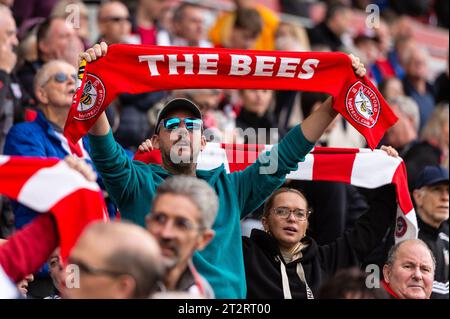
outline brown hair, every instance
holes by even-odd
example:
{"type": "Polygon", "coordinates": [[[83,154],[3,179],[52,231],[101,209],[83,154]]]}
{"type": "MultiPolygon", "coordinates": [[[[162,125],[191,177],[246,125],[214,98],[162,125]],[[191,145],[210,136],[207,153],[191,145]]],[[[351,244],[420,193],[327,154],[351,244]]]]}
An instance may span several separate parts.
{"type": "Polygon", "coordinates": [[[280,194],[288,192],[297,194],[299,196],[305,201],[308,208],[310,210],[308,201],[302,191],[293,188],[283,187],[282,187],[273,192],[269,198],[267,200],[264,205],[263,212],[263,217],[267,218],[270,213],[270,211],[273,207],[273,203],[276,197],[280,194]]]}
{"type": "Polygon", "coordinates": [[[242,29],[250,31],[255,38],[259,36],[263,29],[263,22],[261,17],[257,10],[249,8],[245,8],[236,10],[236,15],[234,25],[234,27],[238,29],[242,29]]]}

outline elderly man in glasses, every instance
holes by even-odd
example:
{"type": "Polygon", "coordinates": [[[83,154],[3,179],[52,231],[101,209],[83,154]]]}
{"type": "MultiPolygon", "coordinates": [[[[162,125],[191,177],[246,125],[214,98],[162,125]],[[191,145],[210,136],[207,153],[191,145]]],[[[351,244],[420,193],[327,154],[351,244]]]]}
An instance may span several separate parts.
{"type": "Polygon", "coordinates": [[[212,226],[216,217],[218,208],[218,198],[215,192],[205,181],[190,176],[175,176],[169,178],[158,187],[156,196],[152,205],[152,211],[146,218],[147,229],[157,240],[160,246],[164,262],[167,269],[161,288],[162,292],[173,291],[186,292],[194,297],[213,298],[214,293],[208,282],[197,271],[192,262],[192,256],[195,251],[204,249],[214,237],[212,226]]]}
{"type": "MultiPolygon", "coordinates": [[[[11,128],[6,138],[4,153],[8,155],[63,158],[71,154],[90,162],[88,140],[84,139],[75,144],[70,143],[63,135],[63,129],[71,104],[73,95],[75,91],[76,71],[72,65],[62,60],[54,60],[44,65],[38,72],[34,80],[34,91],[38,101],[38,110],[36,119],[31,122],[18,123],[11,128]]],[[[24,206],[13,203],[16,228],[20,229],[37,217],[38,213],[24,206]]],[[[36,276],[35,286],[41,287],[38,292],[30,291],[37,297],[45,297],[53,292],[52,282],[48,275],[48,269],[43,269],[40,275],[36,276]]],[[[115,206],[108,202],[108,209],[112,215],[115,211],[115,206]]]]}
{"type": "MultiPolygon", "coordinates": [[[[36,119],[32,122],[24,122],[13,126],[7,135],[4,152],[9,155],[63,158],[68,155],[74,153],[80,158],[89,159],[88,151],[88,144],[86,138],[75,145],[70,144],[68,140],[62,134],[64,125],[71,105],[72,97],[75,91],[76,75],[76,71],[74,67],[66,62],[60,60],[56,60],[46,63],[38,72],[34,80],[34,89],[38,102],[38,113],[36,119]]],[[[16,227],[20,228],[32,220],[38,214],[24,207],[15,207],[16,227]]]]}

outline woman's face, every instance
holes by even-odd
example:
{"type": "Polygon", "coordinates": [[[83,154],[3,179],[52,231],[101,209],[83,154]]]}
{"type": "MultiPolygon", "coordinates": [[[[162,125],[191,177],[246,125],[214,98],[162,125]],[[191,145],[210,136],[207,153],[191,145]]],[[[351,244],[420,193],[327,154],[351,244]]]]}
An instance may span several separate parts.
{"type": "Polygon", "coordinates": [[[293,211],[298,210],[307,211],[307,203],[302,197],[295,193],[291,192],[284,192],[277,195],[274,199],[272,208],[268,216],[263,217],[262,221],[265,229],[269,231],[278,242],[281,247],[289,249],[295,246],[305,235],[308,226],[307,213],[305,218],[296,217],[293,211]],[[284,209],[289,209],[290,213],[286,216],[279,215],[276,211],[281,211],[284,209]]]}

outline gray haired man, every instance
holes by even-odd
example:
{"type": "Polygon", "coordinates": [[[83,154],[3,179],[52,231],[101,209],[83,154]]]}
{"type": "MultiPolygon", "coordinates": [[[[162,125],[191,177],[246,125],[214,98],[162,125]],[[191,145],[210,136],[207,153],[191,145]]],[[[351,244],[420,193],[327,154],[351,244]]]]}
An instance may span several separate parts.
{"type": "Polygon", "coordinates": [[[218,198],[214,190],[204,181],[190,176],[179,175],[167,179],[158,187],[156,196],[153,203],[151,212],[146,219],[147,230],[156,238],[159,243],[163,257],[168,270],[163,280],[164,287],[161,287],[163,291],[179,291],[186,292],[196,297],[213,298],[214,294],[208,282],[195,270],[191,258],[195,251],[204,249],[215,235],[212,228],[218,209],[218,198]]]}

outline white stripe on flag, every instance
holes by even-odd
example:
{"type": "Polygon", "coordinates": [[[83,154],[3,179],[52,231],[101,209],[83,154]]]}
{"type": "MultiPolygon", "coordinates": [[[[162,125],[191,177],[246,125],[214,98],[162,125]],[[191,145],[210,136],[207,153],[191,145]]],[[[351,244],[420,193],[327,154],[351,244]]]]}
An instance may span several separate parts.
{"type": "Polygon", "coordinates": [[[217,168],[221,165],[224,164],[226,170],[229,174],[230,170],[227,157],[225,150],[217,143],[207,143],[205,149],[199,154],[197,162],[197,169],[202,170],[209,170],[217,168]]]}
{"type": "MultiPolygon", "coordinates": [[[[15,299],[19,297],[19,293],[16,288],[11,281],[4,271],[2,267],[0,265],[0,299],[15,299]]],[[[2,156],[0,156],[0,165],[2,162],[2,156]]]]}
{"type": "Polygon", "coordinates": [[[356,154],[355,160],[353,166],[351,180],[351,184],[356,186],[368,188],[376,188],[391,183],[395,172],[402,160],[401,159],[392,157],[388,155],[383,151],[379,150],[370,151],[365,149],[356,154]]]}
{"type": "Polygon", "coordinates": [[[417,220],[415,212],[415,210],[413,209],[405,215],[405,212],[401,211],[400,207],[398,205],[397,212],[397,218],[399,217],[403,217],[406,221],[407,225],[406,226],[406,232],[402,235],[404,236],[397,236],[397,232],[395,238],[395,243],[398,243],[404,240],[411,239],[417,239],[418,237],[418,229],[417,220]]]}
{"type": "Polygon", "coordinates": [[[298,169],[296,171],[292,171],[291,173],[287,175],[286,179],[307,180],[313,180],[313,176],[314,156],[310,154],[309,153],[306,157],[304,162],[300,162],[298,165],[298,169]]]}
{"type": "Polygon", "coordinates": [[[8,156],[4,156],[0,155],[0,165],[2,165],[9,161],[10,157],[8,156]]]}
{"type": "Polygon", "coordinates": [[[99,191],[99,187],[97,183],[88,181],[78,172],[69,168],[65,162],[61,161],[51,167],[41,169],[31,176],[22,188],[18,196],[18,201],[31,208],[34,210],[41,212],[46,212],[63,198],[77,190],[82,188],[94,191],[99,191]],[[50,184],[52,188],[48,188],[50,184]]]}

